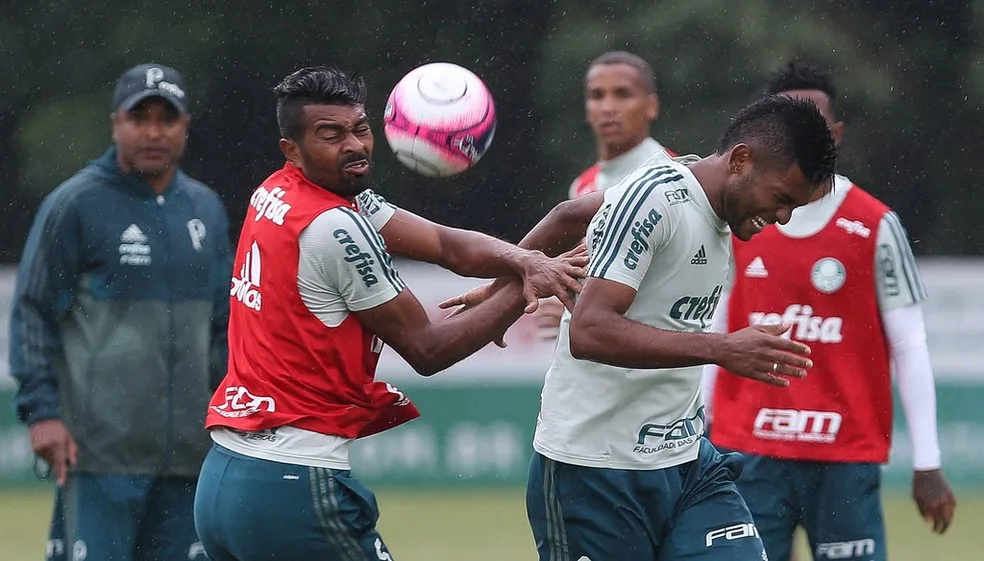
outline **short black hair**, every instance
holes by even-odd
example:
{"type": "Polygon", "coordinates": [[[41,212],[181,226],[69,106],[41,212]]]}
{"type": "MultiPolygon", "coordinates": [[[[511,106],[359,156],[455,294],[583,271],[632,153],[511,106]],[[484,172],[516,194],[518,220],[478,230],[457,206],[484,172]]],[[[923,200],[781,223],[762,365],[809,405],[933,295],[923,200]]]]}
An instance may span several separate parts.
{"type": "Polygon", "coordinates": [[[651,94],[656,92],[656,85],[655,76],[652,67],[641,57],[635,54],[625,51],[611,51],[603,54],[592,61],[588,67],[588,71],[599,65],[625,64],[635,69],[639,74],[642,82],[647,94],[651,94]]]}
{"type": "Polygon", "coordinates": [[[355,73],[347,73],[333,66],[313,66],[299,69],[282,80],[273,90],[277,100],[277,114],[278,124],[282,137],[297,140],[304,134],[303,106],[311,104],[342,105],[365,105],[367,93],[365,82],[362,77],[355,73]]]}
{"type": "Polygon", "coordinates": [[[796,163],[810,183],[828,183],[834,175],[837,153],[835,142],[825,119],[813,101],[778,95],[768,95],[744,107],[733,119],[719,141],[717,154],[722,155],[739,143],[748,144],[757,154],[764,154],[765,160],[758,159],[766,165],[784,168],[796,163]]]}
{"type": "Polygon", "coordinates": [[[776,70],[763,87],[762,95],[777,94],[795,90],[819,90],[828,96],[832,110],[836,100],[838,91],[832,75],[817,63],[809,60],[791,60],[776,70]]]}

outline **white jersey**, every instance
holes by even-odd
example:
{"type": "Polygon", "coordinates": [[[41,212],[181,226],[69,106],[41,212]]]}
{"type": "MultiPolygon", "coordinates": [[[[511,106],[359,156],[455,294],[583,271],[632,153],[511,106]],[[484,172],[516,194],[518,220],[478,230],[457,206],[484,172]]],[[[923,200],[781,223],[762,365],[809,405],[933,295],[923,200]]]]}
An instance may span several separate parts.
{"type": "Polygon", "coordinates": [[[601,160],[586,170],[574,180],[569,189],[569,198],[573,199],[593,192],[602,191],[616,185],[630,173],[653,157],[658,155],[669,156],[664,147],[652,137],[648,137],[636,146],[619,156],[608,160],[601,160]]]}
{"type": "MultiPolygon", "coordinates": [[[[665,331],[708,332],[731,262],[730,229],[713,210],[700,184],[686,166],[662,156],[642,166],[605,193],[605,201],[590,223],[587,235],[590,257],[588,276],[620,282],[638,291],[625,316],[630,319],[665,331]]],[[[570,351],[570,313],[564,314],[552,365],[545,378],[534,442],[535,451],[559,462],[595,468],[647,470],[666,468],[697,459],[704,422],[700,394],[701,366],[648,370],[621,368],[573,358],[570,351]]]]}
{"type": "MultiPolygon", "coordinates": [[[[383,239],[377,234],[396,212],[394,207],[369,189],[357,196],[358,215],[346,207],[329,209],[317,217],[304,229],[299,238],[298,289],[301,299],[309,311],[330,327],[338,326],[352,312],[376,307],[396,297],[404,286],[399,276],[386,258],[378,264],[384,269],[381,277],[390,280],[368,286],[362,282],[355,263],[346,260],[346,246],[339,244],[333,233],[343,227],[359,247],[372,248],[377,254],[386,255],[383,239]],[[362,228],[353,228],[353,221],[362,222],[362,228]]],[[[288,426],[259,432],[245,432],[222,428],[210,431],[214,441],[227,448],[247,456],[285,463],[344,470],[350,469],[348,451],[351,439],[315,432],[288,426]]]]}

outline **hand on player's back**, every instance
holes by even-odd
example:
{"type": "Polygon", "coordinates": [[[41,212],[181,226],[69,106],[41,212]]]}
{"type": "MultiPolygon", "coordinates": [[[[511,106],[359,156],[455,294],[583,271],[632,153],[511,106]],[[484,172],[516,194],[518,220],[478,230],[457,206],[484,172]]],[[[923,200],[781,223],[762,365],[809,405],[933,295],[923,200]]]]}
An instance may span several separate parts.
{"type": "Polygon", "coordinates": [[[535,312],[539,305],[539,298],[555,296],[569,309],[573,309],[574,305],[573,294],[579,293],[581,288],[580,280],[584,278],[588,257],[586,248],[583,244],[555,258],[551,258],[538,251],[531,251],[526,258],[523,272],[524,296],[527,302],[526,313],[535,312]]]}
{"type": "Polygon", "coordinates": [[[728,334],[724,339],[717,363],[729,372],[773,385],[784,387],[789,385],[788,377],[802,378],[806,376],[806,369],[812,367],[812,361],[804,355],[810,355],[811,349],[804,344],[780,337],[792,326],[787,324],[753,326],[728,334]]]}
{"type": "MultiPolygon", "coordinates": [[[[580,293],[581,287],[580,279],[584,278],[588,257],[584,244],[554,258],[547,257],[539,252],[530,252],[524,274],[524,296],[527,302],[526,314],[536,310],[539,304],[539,299],[555,296],[562,299],[571,310],[574,304],[570,294],[580,293]]],[[[458,314],[485,301],[497,290],[505,285],[505,279],[498,279],[494,282],[476,287],[463,294],[447,299],[438,304],[441,309],[456,308],[448,317],[458,314]]]]}
{"type": "MultiPolygon", "coordinates": [[[[526,313],[534,312],[540,307],[539,298],[550,298],[543,301],[557,304],[550,309],[556,307],[560,310],[556,317],[559,326],[559,316],[563,313],[563,305],[553,297],[559,293],[563,294],[565,301],[569,302],[569,307],[573,308],[572,293],[579,293],[581,288],[579,280],[585,276],[584,268],[587,264],[588,258],[586,248],[583,244],[554,258],[550,258],[538,252],[533,255],[531,263],[527,268],[528,273],[524,278],[524,292],[527,302],[526,313]],[[537,303],[536,307],[531,305],[537,303]]],[[[450,318],[478,305],[485,301],[506,284],[507,279],[497,279],[496,281],[478,286],[462,294],[445,300],[439,303],[439,308],[444,309],[454,308],[445,318],[450,318]]],[[[502,337],[493,342],[502,349],[508,346],[502,337]]]]}

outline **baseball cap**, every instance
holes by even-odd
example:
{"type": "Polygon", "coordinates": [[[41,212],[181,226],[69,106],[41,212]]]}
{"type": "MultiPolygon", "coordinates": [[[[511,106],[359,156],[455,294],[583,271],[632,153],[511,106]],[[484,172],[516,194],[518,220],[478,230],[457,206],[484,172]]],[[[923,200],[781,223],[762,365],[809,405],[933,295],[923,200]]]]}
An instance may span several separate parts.
{"type": "Polygon", "coordinates": [[[152,63],[145,63],[134,67],[126,71],[119,79],[113,94],[113,111],[121,109],[129,111],[142,101],[151,97],[160,97],[172,104],[180,113],[187,113],[187,97],[184,79],[180,72],[172,68],[163,65],[152,63]]]}

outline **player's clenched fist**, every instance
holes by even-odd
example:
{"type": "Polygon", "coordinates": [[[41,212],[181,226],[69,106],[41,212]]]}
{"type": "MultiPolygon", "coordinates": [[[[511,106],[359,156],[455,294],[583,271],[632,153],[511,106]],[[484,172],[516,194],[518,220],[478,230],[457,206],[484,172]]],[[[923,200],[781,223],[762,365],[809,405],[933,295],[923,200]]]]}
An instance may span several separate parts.
{"type": "Polygon", "coordinates": [[[806,376],[806,369],[813,367],[812,360],[806,357],[812,352],[807,345],[781,337],[793,325],[787,324],[758,325],[745,328],[725,336],[717,363],[729,372],[773,385],[785,387],[789,385],[788,377],[802,378],[806,376]]]}

